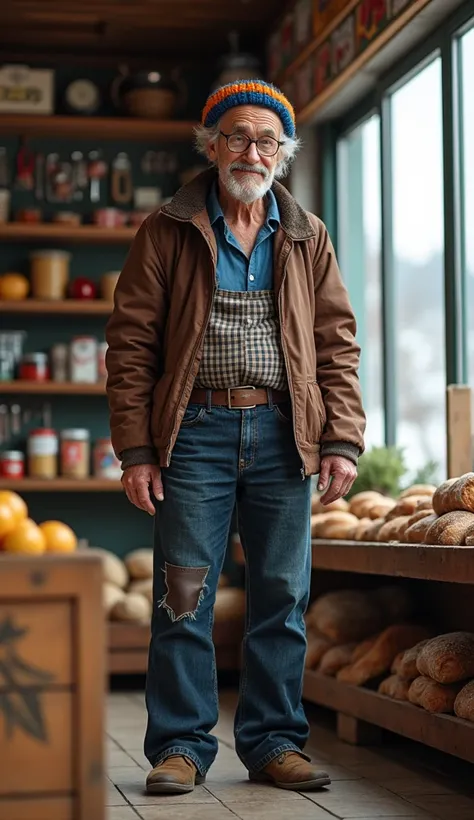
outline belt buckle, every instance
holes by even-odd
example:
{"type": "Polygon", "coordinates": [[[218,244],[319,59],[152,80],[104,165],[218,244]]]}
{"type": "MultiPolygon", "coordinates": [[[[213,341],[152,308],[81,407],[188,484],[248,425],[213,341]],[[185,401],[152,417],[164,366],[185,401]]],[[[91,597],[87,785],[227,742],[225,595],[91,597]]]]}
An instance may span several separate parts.
{"type": "Polygon", "coordinates": [[[257,405],[255,404],[243,406],[236,408],[231,403],[231,394],[230,396],[232,390],[239,390],[243,389],[252,390],[256,390],[255,386],[245,386],[230,388],[227,389],[228,405],[228,409],[237,409],[241,410],[248,409],[254,409],[257,405]]]}

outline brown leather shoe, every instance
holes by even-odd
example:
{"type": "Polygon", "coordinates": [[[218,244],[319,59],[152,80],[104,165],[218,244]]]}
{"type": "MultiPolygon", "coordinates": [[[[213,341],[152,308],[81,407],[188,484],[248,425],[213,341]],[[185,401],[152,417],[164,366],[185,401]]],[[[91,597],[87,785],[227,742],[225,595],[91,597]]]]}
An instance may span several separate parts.
{"type": "Polygon", "coordinates": [[[249,779],[256,782],[270,782],[277,787],[282,789],[300,791],[306,791],[319,789],[331,784],[330,777],[326,772],[319,770],[297,753],[292,751],[282,753],[259,772],[249,775],[249,779]]]}
{"type": "Polygon", "coordinates": [[[200,784],[204,782],[206,776],[201,776],[197,771],[196,767],[192,761],[185,756],[171,755],[163,760],[154,767],[147,777],[146,784],[146,789],[149,794],[178,794],[187,793],[193,791],[195,784],[200,784]]]}

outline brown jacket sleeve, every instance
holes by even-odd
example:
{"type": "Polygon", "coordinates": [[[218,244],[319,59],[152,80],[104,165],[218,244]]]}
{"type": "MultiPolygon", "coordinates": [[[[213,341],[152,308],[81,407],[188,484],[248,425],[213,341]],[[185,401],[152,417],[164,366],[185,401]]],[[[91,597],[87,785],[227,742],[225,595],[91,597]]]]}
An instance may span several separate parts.
{"type": "MultiPolygon", "coordinates": [[[[152,239],[146,221],[139,230],[130,250],[115,291],[113,313],[107,325],[106,336],[108,347],[106,362],[108,375],[107,384],[112,442],[115,451],[119,459],[124,451],[136,448],[148,448],[149,455],[153,452],[150,431],[152,396],[162,368],[162,354],[163,336],[168,308],[168,299],[166,281],[159,250],[152,239]]],[[[146,458],[147,463],[156,459],[146,458]]]]}
{"type": "Polygon", "coordinates": [[[358,375],[360,348],[355,339],[356,323],[347,292],[341,276],[332,244],[325,226],[317,219],[318,232],[314,262],[315,298],[315,313],[314,334],[317,357],[317,378],[327,413],[327,422],[321,438],[322,455],[337,454],[351,456],[343,450],[345,442],[362,453],[364,449],[364,435],[366,424],[358,375]]]}

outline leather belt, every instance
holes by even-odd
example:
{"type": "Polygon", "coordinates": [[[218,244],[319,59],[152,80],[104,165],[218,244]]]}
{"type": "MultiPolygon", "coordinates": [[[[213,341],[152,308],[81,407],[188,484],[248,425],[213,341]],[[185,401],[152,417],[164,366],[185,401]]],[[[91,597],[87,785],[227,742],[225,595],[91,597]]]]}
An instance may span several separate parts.
{"type": "Polygon", "coordinates": [[[211,405],[220,406],[225,406],[231,409],[252,409],[259,405],[269,404],[269,396],[273,404],[282,403],[290,401],[290,395],[289,391],[280,391],[269,388],[257,388],[250,386],[208,391],[204,388],[194,388],[191,393],[189,402],[201,404],[207,404],[208,400],[208,392],[211,392],[211,405]]]}

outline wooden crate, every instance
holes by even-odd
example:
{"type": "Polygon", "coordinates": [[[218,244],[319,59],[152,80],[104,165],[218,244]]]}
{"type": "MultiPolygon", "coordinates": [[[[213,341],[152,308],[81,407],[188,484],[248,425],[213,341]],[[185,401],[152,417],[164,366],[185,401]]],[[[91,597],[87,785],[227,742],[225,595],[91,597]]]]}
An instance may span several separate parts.
{"type": "Polygon", "coordinates": [[[104,820],[104,712],[105,674],[104,670],[105,638],[102,605],[102,568],[100,558],[89,555],[28,557],[2,554],[0,562],[0,820],[104,820]]]}

